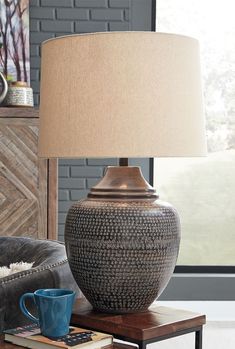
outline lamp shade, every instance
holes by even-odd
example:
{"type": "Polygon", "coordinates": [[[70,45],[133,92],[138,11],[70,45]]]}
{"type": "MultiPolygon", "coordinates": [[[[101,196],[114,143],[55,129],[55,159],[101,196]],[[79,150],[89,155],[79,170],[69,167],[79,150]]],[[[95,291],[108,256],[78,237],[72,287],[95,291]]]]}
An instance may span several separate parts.
{"type": "Polygon", "coordinates": [[[198,42],[194,39],[179,35],[148,32],[110,32],[92,34],[74,35],[52,39],[43,43],[42,48],[40,121],[39,156],[48,157],[136,157],[181,156],[199,156],[205,153],[204,123],[203,114],[198,42]]]}

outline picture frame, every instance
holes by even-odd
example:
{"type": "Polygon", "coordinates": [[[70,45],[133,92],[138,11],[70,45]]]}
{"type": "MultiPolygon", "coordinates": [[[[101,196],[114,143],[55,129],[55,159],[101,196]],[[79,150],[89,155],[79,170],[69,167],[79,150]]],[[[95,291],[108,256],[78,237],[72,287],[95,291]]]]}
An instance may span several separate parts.
{"type": "Polygon", "coordinates": [[[29,84],[30,80],[30,61],[29,38],[29,0],[0,0],[0,70],[4,75],[8,81],[23,81],[29,84]]]}

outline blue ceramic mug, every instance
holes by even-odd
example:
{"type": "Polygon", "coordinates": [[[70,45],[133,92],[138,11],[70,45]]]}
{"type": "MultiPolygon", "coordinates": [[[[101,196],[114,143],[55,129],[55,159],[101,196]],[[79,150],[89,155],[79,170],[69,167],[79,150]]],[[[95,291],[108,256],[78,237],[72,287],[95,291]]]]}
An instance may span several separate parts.
{"type": "Polygon", "coordinates": [[[31,320],[39,325],[42,334],[47,337],[58,337],[63,336],[69,333],[69,325],[72,312],[73,305],[75,297],[75,292],[71,290],[63,289],[40,289],[32,293],[26,293],[21,296],[20,301],[20,307],[22,312],[26,316],[31,320]],[[38,314],[38,318],[34,317],[27,309],[25,303],[25,298],[32,298],[36,306],[38,314]]]}

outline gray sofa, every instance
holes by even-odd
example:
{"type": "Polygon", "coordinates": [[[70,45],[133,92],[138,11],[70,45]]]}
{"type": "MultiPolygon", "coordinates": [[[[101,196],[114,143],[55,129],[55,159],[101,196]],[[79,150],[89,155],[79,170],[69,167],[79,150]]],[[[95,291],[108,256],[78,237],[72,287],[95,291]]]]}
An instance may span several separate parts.
{"type": "MultiPolygon", "coordinates": [[[[65,249],[64,245],[60,242],[47,240],[35,240],[23,237],[0,237],[0,266],[9,266],[9,264],[19,262],[34,262],[33,268],[29,270],[17,273],[0,279],[0,334],[4,329],[13,328],[19,325],[28,324],[29,320],[22,314],[19,308],[19,299],[22,294],[28,292],[33,292],[37,289],[44,288],[67,288],[75,290],[79,296],[79,291],[71,273],[67,260],[65,249]]],[[[26,306],[34,313],[35,306],[29,301],[26,306]]]]}

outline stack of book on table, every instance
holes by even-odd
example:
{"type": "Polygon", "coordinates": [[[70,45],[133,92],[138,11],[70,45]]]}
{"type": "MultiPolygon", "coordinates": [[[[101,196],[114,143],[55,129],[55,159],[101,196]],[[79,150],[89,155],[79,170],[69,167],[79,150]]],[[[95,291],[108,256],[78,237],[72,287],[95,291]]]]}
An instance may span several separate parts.
{"type": "Polygon", "coordinates": [[[35,324],[29,325],[8,330],[5,331],[5,336],[4,340],[11,343],[28,348],[35,349],[96,349],[104,347],[112,344],[113,340],[112,336],[108,334],[88,330],[76,327],[70,327],[70,331],[69,334],[62,337],[54,338],[49,338],[41,335],[39,327],[35,324]]]}

